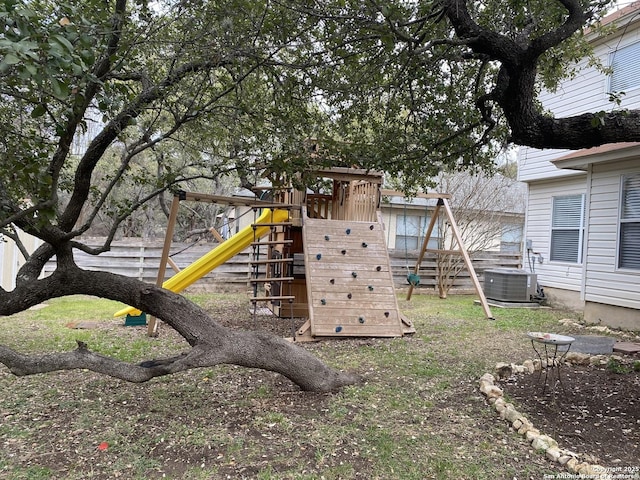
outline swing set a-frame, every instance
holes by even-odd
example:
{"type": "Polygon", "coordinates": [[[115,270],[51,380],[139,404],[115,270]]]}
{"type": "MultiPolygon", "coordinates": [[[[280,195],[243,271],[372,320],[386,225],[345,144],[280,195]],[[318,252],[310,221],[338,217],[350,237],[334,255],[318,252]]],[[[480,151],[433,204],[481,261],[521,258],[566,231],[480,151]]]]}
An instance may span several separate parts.
{"type": "MultiPolygon", "coordinates": [[[[453,254],[462,256],[465,266],[468,271],[475,290],[478,295],[486,317],[493,320],[494,318],[477,276],[468,252],[465,247],[461,234],[448,201],[451,197],[451,194],[435,193],[417,193],[414,197],[426,199],[435,199],[437,202],[426,231],[425,236],[414,269],[413,273],[408,273],[407,277],[409,284],[406,300],[410,301],[414,289],[419,283],[419,273],[423,259],[426,253],[447,254],[453,254]],[[431,237],[437,221],[443,213],[446,217],[457,245],[459,249],[453,250],[427,248],[431,237]]],[[[391,190],[383,190],[382,194],[386,196],[406,196],[403,192],[391,190]]]]}

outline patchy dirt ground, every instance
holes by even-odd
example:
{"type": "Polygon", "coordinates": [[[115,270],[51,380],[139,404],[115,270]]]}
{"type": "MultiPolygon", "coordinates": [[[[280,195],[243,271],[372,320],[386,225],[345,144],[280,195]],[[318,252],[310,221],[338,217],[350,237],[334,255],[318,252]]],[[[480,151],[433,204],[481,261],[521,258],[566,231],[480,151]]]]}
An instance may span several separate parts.
{"type": "MultiPolygon", "coordinates": [[[[631,473],[640,473],[640,381],[640,371],[633,371],[633,356],[624,365],[625,373],[616,373],[604,366],[562,366],[561,371],[561,384],[557,383],[557,378],[550,374],[547,380],[548,387],[544,387],[545,383],[544,372],[514,376],[503,385],[505,394],[518,406],[518,410],[527,415],[538,429],[556,439],[561,447],[585,455],[593,463],[608,467],[624,466],[639,469],[631,473]]],[[[282,336],[291,336],[299,325],[295,321],[288,323],[274,317],[262,316],[259,322],[260,327],[282,336]]],[[[249,329],[257,327],[248,318],[244,327],[236,321],[232,326],[249,329]]]]}
{"type": "MultiPolygon", "coordinates": [[[[633,371],[634,357],[629,357],[624,367],[627,371],[623,373],[616,373],[604,366],[562,366],[561,371],[561,385],[551,373],[547,379],[548,388],[545,384],[544,372],[514,376],[503,384],[505,395],[518,406],[518,410],[527,415],[538,429],[556,439],[561,447],[584,455],[593,463],[608,467],[622,466],[639,469],[631,473],[640,473],[640,381],[640,371],[633,371]]],[[[244,324],[239,324],[236,319],[227,326],[250,329],[260,328],[285,337],[290,336],[302,325],[267,315],[261,316],[257,322],[249,316],[245,318],[244,324]]]]}
{"type": "MultiPolygon", "coordinates": [[[[418,334],[401,339],[349,339],[305,345],[314,353],[362,374],[366,380],[360,387],[327,394],[304,393],[286,379],[273,373],[230,366],[193,370],[137,386],[88,372],[76,371],[17,378],[0,367],[0,478],[72,480],[125,478],[222,479],[396,479],[491,480],[498,479],[539,480],[564,468],[547,460],[496,416],[476,387],[479,374],[499,360],[518,362],[532,352],[523,332],[530,323],[519,318],[522,328],[481,321],[470,326],[464,321],[444,318],[437,312],[422,321],[418,334]],[[450,342],[453,329],[458,343],[450,342]]],[[[505,392],[541,430],[556,438],[562,447],[601,458],[604,466],[639,467],[638,374],[619,376],[606,371],[586,370],[575,385],[572,379],[578,375],[567,368],[563,370],[567,395],[541,395],[536,375],[522,377],[504,386],[505,392]],[[598,422],[619,433],[619,437],[593,430],[598,422]],[[596,411],[595,396],[608,400],[605,411],[596,411]],[[581,426],[559,424],[560,419],[572,418],[581,426]],[[576,396],[588,384],[584,398],[576,396]]],[[[288,338],[302,323],[265,316],[254,319],[248,312],[246,299],[217,300],[205,306],[217,320],[229,327],[266,330],[288,338]]],[[[102,328],[113,337],[113,349],[123,342],[148,344],[145,327],[127,328],[107,321],[102,328]]],[[[177,346],[181,341],[173,331],[162,324],[157,348],[173,339],[177,346]]]]}
{"type": "Polygon", "coordinates": [[[514,376],[502,383],[503,390],[508,399],[533,422],[534,426],[557,440],[562,448],[592,456],[592,462],[608,467],[622,466],[640,469],[640,372],[634,371],[630,363],[624,373],[616,373],[605,366],[562,366],[560,373],[561,384],[557,382],[557,377],[550,374],[546,388],[544,372],[514,376]]]}

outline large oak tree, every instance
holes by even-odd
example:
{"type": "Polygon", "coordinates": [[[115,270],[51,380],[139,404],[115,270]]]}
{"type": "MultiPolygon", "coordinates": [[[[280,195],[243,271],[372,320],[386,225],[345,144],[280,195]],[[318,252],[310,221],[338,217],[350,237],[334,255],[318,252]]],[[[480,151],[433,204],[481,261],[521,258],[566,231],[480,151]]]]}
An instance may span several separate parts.
{"type": "MultiPolygon", "coordinates": [[[[588,0],[456,0],[368,2],[341,0],[333,2],[319,2],[312,8],[305,1],[298,9],[316,17],[322,26],[316,48],[308,54],[307,62],[332,63],[331,70],[319,68],[312,73],[334,118],[334,131],[341,143],[334,146],[338,150],[349,146],[353,156],[403,179],[406,187],[426,186],[440,170],[482,168],[492,170],[498,150],[512,144],[543,148],[581,149],[608,143],[640,141],[640,112],[624,110],[613,101],[609,112],[596,111],[559,119],[543,109],[537,99],[541,88],[554,89],[563,78],[575,73],[579,60],[586,58],[598,62],[592,55],[588,38],[612,32],[598,23],[611,8],[611,2],[588,0]]],[[[606,65],[600,65],[604,76],[606,65]]]]}
{"type": "Polygon", "coordinates": [[[55,297],[84,294],[117,300],[160,318],[183,336],[192,348],[180,356],[132,364],[92,352],[89,345],[80,344],[75,351],[28,356],[0,345],[0,361],[18,376],[81,367],[137,383],[187,369],[228,363],[280,372],[305,390],[328,391],[356,381],[357,376],[332,369],[302,348],[274,335],[230,330],[216,323],[206,312],[177,294],[122,276],[80,269],[74,261],[74,249],[96,254],[106,250],[122,222],[151,199],[194,178],[215,180],[238,169],[245,178],[266,165],[275,165],[291,145],[298,149],[314,120],[314,110],[307,108],[304,85],[289,80],[283,67],[289,48],[305,40],[310,26],[303,15],[267,2],[239,1],[203,2],[198,1],[136,2],[124,0],[92,1],[7,0],[0,5],[2,27],[0,73],[0,225],[9,236],[16,227],[42,240],[42,244],[19,270],[14,291],[0,290],[0,315],[10,315],[55,297]],[[79,239],[100,214],[112,222],[106,243],[100,248],[90,248],[79,239]],[[155,155],[156,167],[137,160],[145,152],[162,148],[180,150],[184,159],[178,166],[169,155],[155,155]],[[140,186],[146,193],[135,198],[114,200],[125,183],[140,186]],[[44,264],[55,256],[55,273],[39,279],[44,264]]]}
{"type": "Polygon", "coordinates": [[[612,142],[640,140],[640,113],[635,111],[591,112],[569,118],[552,118],[536,101],[541,84],[552,87],[588,50],[581,32],[604,15],[608,2],[581,0],[435,0],[426,2],[360,0],[270,1],[227,0],[212,2],[185,0],[145,1],[7,0],[0,5],[3,32],[0,41],[0,225],[10,236],[15,225],[45,242],[20,269],[14,291],[0,291],[0,314],[9,315],[51,298],[81,293],[119,300],[160,318],[187,339],[192,349],[178,357],[135,365],[100,356],[84,345],[72,352],[30,357],[0,346],[0,360],[18,375],[84,367],[133,382],[201,366],[229,363],[278,371],[308,390],[328,390],[356,381],[356,376],[334,371],[299,347],[261,333],[229,331],[214,322],[204,311],[182,297],[138,281],[102,272],[85,272],[74,263],[73,251],[79,249],[97,254],[106,249],[121,223],[146,202],[189,179],[216,179],[235,170],[244,181],[265,167],[273,172],[305,170],[310,160],[303,155],[304,138],[319,138],[323,149],[314,158],[329,165],[336,160],[385,170],[401,180],[407,189],[425,185],[441,170],[492,168],[496,152],[511,142],[541,148],[582,148],[612,142]],[[103,248],[91,249],[79,240],[98,215],[112,219],[110,234],[103,248]],[[158,165],[152,172],[138,158],[144,151],[180,148],[187,160],[177,166],[164,155],[153,156],[158,165]],[[111,201],[124,183],[146,188],[134,201],[111,201]],[[43,267],[55,255],[58,267],[50,277],[39,279],[43,267]]]}

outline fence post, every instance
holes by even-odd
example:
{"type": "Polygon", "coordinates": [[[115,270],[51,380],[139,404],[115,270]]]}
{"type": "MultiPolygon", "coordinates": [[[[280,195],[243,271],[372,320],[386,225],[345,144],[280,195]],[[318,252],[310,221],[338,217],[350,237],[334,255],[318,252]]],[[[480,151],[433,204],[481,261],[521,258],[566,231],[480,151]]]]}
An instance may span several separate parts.
{"type": "Polygon", "coordinates": [[[139,254],[138,275],[138,279],[142,281],[144,281],[144,262],[145,248],[144,244],[141,244],[139,250],[139,254]]]}

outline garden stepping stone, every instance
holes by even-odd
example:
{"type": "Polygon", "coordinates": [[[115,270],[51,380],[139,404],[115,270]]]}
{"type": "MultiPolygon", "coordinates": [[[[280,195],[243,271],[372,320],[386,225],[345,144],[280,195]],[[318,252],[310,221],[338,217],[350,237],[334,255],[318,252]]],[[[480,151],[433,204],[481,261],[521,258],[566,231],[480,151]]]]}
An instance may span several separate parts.
{"type": "MultiPolygon", "coordinates": [[[[584,353],[594,355],[604,355],[613,353],[613,349],[616,339],[608,336],[572,335],[575,339],[570,346],[570,351],[584,353]]],[[[567,350],[568,346],[560,346],[557,350],[562,351],[567,350]]]]}
{"type": "Polygon", "coordinates": [[[636,354],[640,354],[640,343],[628,342],[616,342],[613,348],[613,352],[631,355],[636,354]]]}

